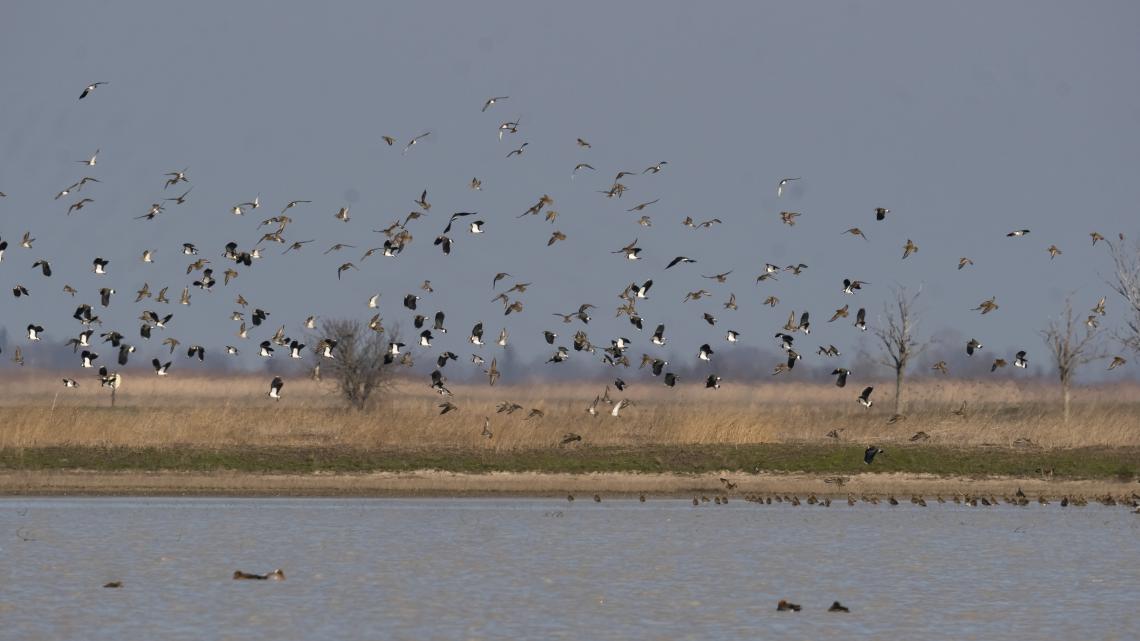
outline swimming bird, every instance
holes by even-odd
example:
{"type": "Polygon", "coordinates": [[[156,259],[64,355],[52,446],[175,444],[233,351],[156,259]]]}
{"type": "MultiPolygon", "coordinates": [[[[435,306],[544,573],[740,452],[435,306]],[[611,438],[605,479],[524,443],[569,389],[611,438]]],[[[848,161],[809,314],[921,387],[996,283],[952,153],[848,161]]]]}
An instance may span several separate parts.
{"type": "Polygon", "coordinates": [[[793,611],[797,612],[801,610],[802,606],[790,602],[782,599],[777,603],[777,611],[793,611]]]}
{"type": "MultiPolygon", "coordinates": [[[[234,572],[233,579],[238,580],[285,580],[285,576],[282,569],[278,569],[268,574],[254,574],[248,573],[238,570],[234,572]]],[[[280,381],[280,378],[276,378],[275,382],[280,381]]]]}
{"type": "Polygon", "coordinates": [[[834,601],[832,605],[828,608],[828,612],[835,612],[846,613],[850,611],[848,607],[843,606],[840,602],[834,601]]]}

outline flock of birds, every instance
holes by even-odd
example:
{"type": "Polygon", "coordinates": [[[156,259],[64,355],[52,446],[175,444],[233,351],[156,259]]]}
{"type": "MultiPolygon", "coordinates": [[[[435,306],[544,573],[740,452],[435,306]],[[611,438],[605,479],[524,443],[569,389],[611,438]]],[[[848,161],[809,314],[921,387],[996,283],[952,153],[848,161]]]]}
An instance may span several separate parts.
{"type": "MultiPolygon", "coordinates": [[[[61,291],[79,300],[71,319],[80,329],[65,341],[76,353],[80,368],[97,370],[99,383],[114,390],[122,385],[122,375],[96,351],[100,343],[109,345],[119,368],[125,366],[137,350],[171,325],[175,313],[155,311],[154,305],[190,305],[192,294],[230,286],[241,274],[269,256],[275,244],[282,256],[302,253],[316,238],[293,238],[289,233],[295,216],[310,215],[311,200],[287,200],[257,225],[267,229],[250,247],[231,241],[220,247],[221,266],[202,255],[197,244],[186,242],[176,249],[187,259],[186,282],[152,289],[148,280],[135,290],[133,303],[141,307],[136,341],[129,337],[137,332],[104,327],[98,310],[109,307],[119,294],[111,279],[117,265],[97,255],[91,262],[91,273],[106,279],[106,286],[84,293],[65,283],[61,291]]],[[[586,331],[594,303],[567,305],[569,312],[547,310],[558,320],[541,337],[553,351],[546,362],[553,367],[578,354],[590,354],[618,373],[635,365],[671,389],[682,379],[665,358],[651,353],[668,343],[666,323],[642,314],[642,304],[650,298],[654,278],[625,285],[617,294],[616,318],[624,317],[636,331],[649,330],[648,347],[638,360],[630,358],[635,341],[619,334],[596,344],[586,331]],[[571,337],[559,334],[558,326],[578,323],[571,337]]],[[[281,352],[293,361],[313,357],[312,376],[319,377],[321,359],[338,359],[338,336],[309,339],[291,334],[284,323],[270,332],[268,304],[251,302],[238,293],[229,320],[237,324],[236,338],[254,341],[258,355],[268,359],[281,352]]],[[[335,269],[337,280],[347,278],[373,255],[396,260],[413,245],[413,230],[425,226],[433,208],[426,188],[413,200],[415,209],[377,232],[384,242],[363,250],[359,258],[344,261],[335,269]]],[[[416,332],[413,347],[425,354],[447,331],[447,312],[420,310],[433,290],[431,280],[424,280],[416,293],[405,294],[401,303],[416,332]]],[[[786,323],[774,332],[774,344],[785,354],[772,370],[773,376],[791,372],[806,353],[802,344],[813,328],[811,313],[790,311],[786,323]]],[[[476,211],[452,212],[431,245],[445,257],[469,237],[488,233],[495,225],[476,211]]],[[[506,348],[511,336],[505,324],[497,334],[485,335],[484,322],[478,319],[467,334],[472,363],[493,387],[502,374],[496,356],[486,354],[483,347],[506,348]]],[[[165,173],[161,189],[165,194],[136,219],[159,222],[170,209],[185,205],[195,193],[188,168],[165,173]]],[[[508,272],[494,273],[489,282],[506,319],[527,309],[523,296],[532,283],[517,280],[508,272]]],[[[729,328],[717,332],[726,347],[714,346],[715,340],[702,343],[691,352],[697,363],[709,367],[702,383],[710,390],[720,389],[723,378],[712,368],[718,352],[742,341],[742,332],[729,328]]],[[[55,194],[55,200],[67,199],[66,216],[81,215],[96,202],[98,176],[84,175],[55,194]]],[[[176,368],[169,356],[183,347],[187,358],[202,361],[217,348],[197,344],[185,345],[169,334],[159,342],[168,352],[150,355],[155,376],[171,376],[176,368]]],[[[599,193],[601,198],[621,200],[632,180],[650,180],[668,169],[668,161],[657,161],[643,168],[618,171],[599,193]]],[[[447,349],[436,354],[429,386],[441,395],[440,415],[458,410],[443,370],[460,356],[447,349]]],[[[609,386],[584,407],[588,414],[618,416],[633,400],[611,397],[609,386]]],[[[709,283],[685,294],[682,305],[718,295],[734,271],[700,276],[709,283]]],[[[846,302],[835,309],[825,322],[850,321],[857,331],[868,331],[866,307],[846,302]]],[[[809,265],[765,263],[755,279],[756,285],[803,273],[809,265]]],[[[550,196],[544,193],[516,217],[540,217],[556,226],[559,215],[550,196]]],[[[384,364],[412,365],[414,353],[394,335],[385,349],[384,364]]],[[[45,321],[26,325],[27,344],[34,345],[59,331],[58,324],[45,321]]],[[[658,198],[624,208],[645,231],[654,226],[650,213],[658,198]]],[[[640,236],[611,252],[628,261],[645,260],[648,254],[640,236]]],[[[847,276],[836,280],[839,297],[855,297],[872,283],[847,276]]],[[[366,326],[377,334],[385,331],[377,292],[365,302],[372,315],[366,326]]],[[[230,213],[238,217],[259,213],[265,206],[260,195],[232,206],[230,213]]],[[[1012,358],[994,357],[991,372],[1012,363],[1015,368],[1028,368],[1028,351],[1019,349],[1012,358]]],[[[699,261],[687,255],[668,259],[657,280],[699,261]]],[[[498,124],[499,141],[513,140],[524,127],[518,118],[498,124]]],[[[58,278],[49,259],[37,257],[28,263],[46,279],[58,278]]],[[[689,229],[706,229],[723,223],[718,217],[700,221],[687,216],[680,222],[689,229]]],[[[889,224],[891,209],[879,206],[868,211],[869,224],[889,224]]],[[[272,377],[266,396],[281,400],[286,381],[279,375],[272,377]]],[[[1092,329],[1106,313],[1103,297],[1089,313],[1086,323],[1092,329]]],[[[853,370],[838,365],[832,372],[836,386],[845,388],[853,370]]],[[[429,131],[410,138],[400,149],[406,155],[433,134],[429,131]]],[[[737,295],[729,290],[719,306],[726,315],[737,310],[737,295]]],[[[867,386],[853,399],[866,408],[872,407],[874,386],[867,386]]],[[[834,345],[819,346],[814,355],[824,359],[838,358],[842,352],[834,345]]],[[[798,176],[773,181],[776,197],[781,199],[798,176]]],[[[984,316],[1000,309],[995,296],[973,308],[984,316]]],[[[37,238],[26,231],[13,248],[32,251],[37,238]]],[[[99,165],[99,150],[78,162],[89,174],[99,165]]],[[[351,221],[350,206],[335,210],[330,225],[351,221]]],[[[338,241],[323,251],[325,255],[363,248],[338,241]]],[[[781,211],[778,218],[794,228],[802,212],[781,211]]],[[[316,315],[299,321],[297,330],[318,331],[316,315]]],[[[78,97],[87,100],[109,83],[93,82],[78,97]]],[[[907,239],[900,257],[904,261],[920,250],[912,239],[907,239]]],[[[598,171],[589,162],[578,162],[570,177],[598,171]]],[[[17,300],[29,297],[31,288],[17,282],[11,291],[17,300]]],[[[547,246],[568,242],[568,235],[553,228],[547,246]]],[[[495,96],[483,102],[482,113],[508,100],[509,96],[495,96]]],[[[155,262],[158,250],[146,249],[139,258],[142,267],[155,262]]],[[[974,356],[984,345],[972,337],[964,347],[967,356],[974,356]]],[[[529,145],[525,141],[504,154],[506,158],[522,157],[529,145]]],[[[707,309],[699,316],[710,329],[721,321],[707,309]]],[[[8,240],[0,235],[0,262],[10,255],[8,240]]],[[[618,374],[611,384],[620,394],[630,385],[618,374]]],[[[863,229],[853,226],[842,233],[868,241],[863,229]]],[[[510,414],[522,407],[505,401],[497,411],[510,414]]],[[[1014,240],[1031,234],[1029,229],[1016,229],[1006,235],[1014,240]]],[[[11,359],[22,366],[25,352],[17,345],[11,359]]],[[[778,296],[768,295],[761,304],[774,308],[780,304],[778,296]]],[[[489,416],[484,418],[482,435],[493,439],[489,416]]],[[[973,260],[963,255],[956,266],[960,270],[973,266],[973,260]]],[[[577,149],[587,154],[593,145],[577,137],[577,149]]],[[[1055,244],[1047,248],[1051,260],[1063,253],[1055,244]]],[[[482,181],[474,176],[468,188],[481,192],[482,181]]],[[[240,347],[225,344],[223,353],[236,356],[240,347]]],[[[1117,355],[1108,369],[1124,366],[1126,360],[1117,355]]],[[[79,379],[63,378],[66,388],[79,387],[79,379]]],[[[948,364],[940,360],[932,369],[947,374],[948,364]]],[[[382,136],[384,146],[397,146],[397,138],[382,136]]],[[[542,411],[535,408],[526,418],[541,418],[542,411]]],[[[582,440],[571,432],[562,443],[582,440]]],[[[1092,245],[1105,238],[1093,231],[1092,245]]],[[[132,278],[144,272],[130,269],[132,278]]]]}

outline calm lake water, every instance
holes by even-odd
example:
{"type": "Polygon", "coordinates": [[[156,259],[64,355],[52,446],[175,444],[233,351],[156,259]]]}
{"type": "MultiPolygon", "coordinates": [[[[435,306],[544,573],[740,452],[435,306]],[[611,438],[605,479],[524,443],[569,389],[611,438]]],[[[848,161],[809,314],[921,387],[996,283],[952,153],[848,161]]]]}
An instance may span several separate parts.
{"type": "Polygon", "coordinates": [[[1046,506],[978,508],[955,506],[759,506],[737,499],[723,507],[678,499],[587,501],[550,499],[0,499],[0,639],[16,639],[567,639],[1027,639],[1140,639],[1140,517],[1123,508],[1046,506]],[[232,581],[233,570],[264,573],[279,567],[286,572],[287,581],[232,581]],[[775,611],[781,597],[804,606],[799,614],[775,611]],[[836,599],[851,609],[851,614],[829,614],[826,609],[836,599]],[[124,581],[121,590],[99,587],[112,580],[124,581]]]}

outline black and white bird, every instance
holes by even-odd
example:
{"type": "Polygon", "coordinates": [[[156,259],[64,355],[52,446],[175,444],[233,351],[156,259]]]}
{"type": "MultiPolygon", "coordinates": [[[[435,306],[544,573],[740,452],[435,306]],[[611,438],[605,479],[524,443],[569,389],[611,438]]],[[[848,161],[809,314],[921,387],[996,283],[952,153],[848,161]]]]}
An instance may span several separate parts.
{"type": "Polygon", "coordinates": [[[982,348],[983,346],[980,342],[975,339],[970,339],[967,343],[966,347],[966,351],[969,356],[973,356],[974,352],[982,348]]]}
{"type": "Polygon", "coordinates": [[[81,366],[84,368],[93,368],[93,361],[98,358],[98,354],[86,350],[81,353],[82,362],[81,366]]]}
{"type": "Polygon", "coordinates": [[[868,447],[865,451],[863,460],[865,464],[870,465],[873,461],[876,455],[882,454],[886,451],[876,446],[873,445],[868,447]]]}
{"type": "Polygon", "coordinates": [[[484,346],[483,337],[483,323],[480,321],[474,325],[468,338],[470,343],[477,346],[484,346]]]}
{"type": "Polygon", "coordinates": [[[437,311],[434,317],[433,330],[437,331],[444,334],[448,332],[444,326],[445,314],[443,311],[437,311]]]}
{"type": "Polygon", "coordinates": [[[303,358],[302,350],[305,348],[305,344],[300,344],[297,340],[292,340],[289,345],[290,349],[290,358],[295,359],[299,359],[303,358]]]}
{"type": "Polygon", "coordinates": [[[675,374],[671,372],[666,372],[664,378],[664,385],[670,387],[674,387],[679,380],[681,378],[675,374]]]}
{"type": "Polygon", "coordinates": [[[856,290],[860,290],[863,285],[870,284],[864,281],[844,279],[843,284],[843,293],[848,294],[853,294],[856,290]]]}
{"type": "Polygon", "coordinates": [[[271,381],[270,388],[268,394],[269,397],[279,401],[281,398],[281,394],[284,384],[282,378],[278,376],[271,381]]]}
{"type": "Polygon", "coordinates": [[[267,341],[262,341],[259,345],[259,355],[266,358],[272,358],[274,350],[270,341],[266,340],[267,341]]]}
{"type": "Polygon", "coordinates": [[[862,331],[866,331],[867,327],[865,319],[866,317],[866,312],[865,308],[860,308],[856,314],[856,319],[853,325],[862,331]]]}
{"type": "Polygon", "coordinates": [[[425,330],[420,334],[419,345],[422,347],[431,347],[431,340],[434,338],[430,330],[425,330]]]}
{"type": "Polygon", "coordinates": [[[63,378],[62,381],[66,388],[75,388],[79,387],[79,383],[76,380],[68,378],[63,378]]]}
{"type": "Polygon", "coordinates": [[[110,261],[104,259],[100,257],[96,257],[93,261],[93,267],[92,271],[96,274],[103,275],[107,273],[106,268],[110,261]]]}
{"type": "Polygon", "coordinates": [[[654,283],[652,279],[646,281],[640,286],[635,283],[631,283],[630,290],[635,294],[635,298],[640,299],[648,299],[648,292],[654,283]]]}
{"type": "Polygon", "coordinates": [[[734,343],[738,342],[740,336],[738,332],[733,330],[728,330],[726,334],[726,340],[730,343],[734,343]]]}
{"type": "Polygon", "coordinates": [[[868,409],[872,406],[873,402],[870,398],[874,388],[873,386],[866,387],[858,398],[858,402],[863,406],[868,409]]]}
{"type": "Polygon", "coordinates": [[[169,361],[164,364],[155,357],[152,361],[152,365],[156,374],[159,376],[168,376],[168,371],[172,364],[173,363],[169,361]]]}
{"type": "Polygon", "coordinates": [[[787,186],[789,182],[790,182],[802,179],[798,177],[792,178],[784,178],[779,181],[777,191],[777,198],[781,197],[785,187],[787,186]]]}
{"type": "Polygon", "coordinates": [[[1014,363],[1015,367],[1026,369],[1028,364],[1026,351],[1023,350],[1016,353],[1014,363]]]}
{"type": "Polygon", "coordinates": [[[701,346],[698,353],[698,359],[705,361],[711,361],[712,354],[714,353],[710,346],[706,343],[701,346]]]}
{"type": "Polygon", "coordinates": [[[1021,237],[1030,233],[1030,229],[1020,229],[1018,230],[1014,230],[1006,234],[1007,237],[1021,237]]]}
{"type": "Polygon", "coordinates": [[[664,339],[665,324],[658,324],[650,340],[654,345],[662,346],[666,344],[666,339],[664,339]]]}
{"type": "Polygon", "coordinates": [[[683,263],[694,263],[698,261],[682,256],[677,256],[667,265],[665,269],[668,269],[678,264],[683,263]]]}
{"type": "Polygon", "coordinates": [[[80,101],[81,100],[86,97],[94,91],[100,86],[110,84],[106,81],[100,81],[98,82],[94,82],[86,86],[83,91],[79,97],[80,101]]]}
{"type": "Polygon", "coordinates": [[[626,258],[632,261],[641,259],[639,255],[643,249],[636,246],[639,239],[635,239],[634,241],[620,249],[610,253],[620,254],[624,253],[626,258]]]}
{"type": "Polygon", "coordinates": [[[833,370],[831,374],[836,376],[836,386],[841,388],[845,386],[849,375],[851,372],[846,368],[839,367],[833,370]]]}
{"type": "Polygon", "coordinates": [[[506,100],[510,97],[508,96],[495,96],[497,97],[492,97],[486,100],[480,112],[485,112],[487,109],[501,101],[506,100]]]}
{"type": "Polygon", "coordinates": [[[27,336],[29,341],[35,342],[41,340],[40,334],[45,330],[42,326],[34,324],[29,324],[27,327],[27,336]]]}
{"type": "Polygon", "coordinates": [[[720,385],[721,377],[714,374],[710,374],[706,380],[705,388],[719,389],[720,385]]]}

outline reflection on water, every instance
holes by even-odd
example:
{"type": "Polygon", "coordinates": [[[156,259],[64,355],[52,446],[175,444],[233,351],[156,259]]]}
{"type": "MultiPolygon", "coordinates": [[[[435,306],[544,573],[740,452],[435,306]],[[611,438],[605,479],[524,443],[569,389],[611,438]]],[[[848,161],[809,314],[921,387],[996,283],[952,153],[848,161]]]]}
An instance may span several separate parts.
{"type": "Polygon", "coordinates": [[[759,639],[1140,639],[1140,517],[1123,508],[1042,506],[979,508],[952,505],[823,507],[759,506],[742,501],[696,507],[683,499],[580,501],[546,499],[0,499],[0,639],[275,639],[759,639]],[[263,573],[283,567],[287,581],[233,581],[233,570],[263,573]],[[781,597],[803,605],[800,613],[776,613],[781,597]],[[850,615],[825,612],[834,599],[852,608],[850,615]],[[125,583],[120,590],[99,587],[113,579],[125,583]]]}

